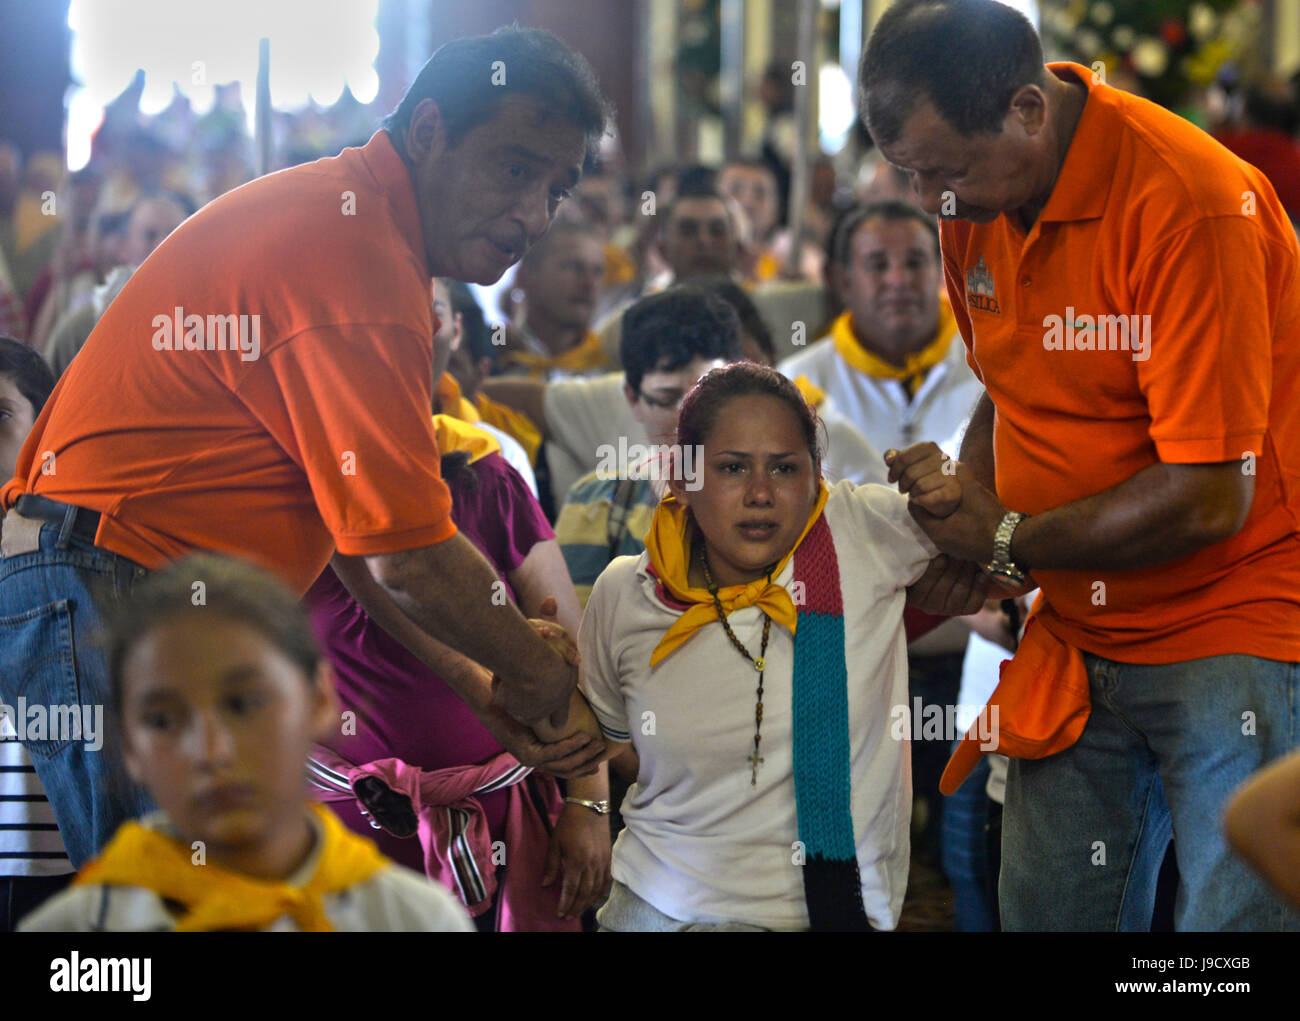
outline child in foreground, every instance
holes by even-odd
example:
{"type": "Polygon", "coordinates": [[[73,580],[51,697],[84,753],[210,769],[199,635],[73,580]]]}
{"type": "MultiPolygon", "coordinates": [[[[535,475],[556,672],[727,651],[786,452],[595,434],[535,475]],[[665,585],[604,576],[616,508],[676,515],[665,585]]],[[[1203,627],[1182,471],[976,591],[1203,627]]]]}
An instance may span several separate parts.
{"type": "Polygon", "coordinates": [[[257,569],[226,558],[198,556],[185,559],[142,583],[109,627],[107,657],[127,769],[147,790],[162,811],[122,825],[99,857],[80,872],[73,886],[22,921],[22,931],[473,931],[465,912],[449,892],[383,857],[372,843],[348,832],[327,810],[308,804],[305,767],[309,747],[340,725],[330,672],[291,593],[257,569]]]}

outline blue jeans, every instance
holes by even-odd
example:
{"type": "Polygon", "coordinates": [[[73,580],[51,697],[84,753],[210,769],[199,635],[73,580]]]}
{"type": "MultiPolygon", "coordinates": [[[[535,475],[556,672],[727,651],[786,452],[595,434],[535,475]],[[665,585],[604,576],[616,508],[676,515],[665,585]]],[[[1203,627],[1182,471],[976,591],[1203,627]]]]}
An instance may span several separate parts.
{"type": "Polygon", "coordinates": [[[51,805],[72,865],[79,868],[103,847],[121,822],[153,809],[145,792],[127,777],[120,758],[120,733],[110,701],[106,659],[99,642],[102,619],[95,600],[121,601],[147,572],[134,562],[67,534],[57,521],[42,525],[39,550],[0,559],[0,701],[16,708],[21,696],[29,707],[98,707],[103,730],[94,741],[72,737],[66,727],[44,739],[24,739],[51,805]]]}
{"type": "Polygon", "coordinates": [[[1298,931],[1300,918],[1227,848],[1220,819],[1228,795],[1256,770],[1296,748],[1300,740],[1300,665],[1237,654],[1159,665],[1124,664],[1085,654],[1092,696],[1091,716],[1077,744],[1060,753],[1040,760],[1012,759],[1007,780],[1003,833],[1000,906],[1004,931],[1068,930],[1136,931],[1150,928],[1158,874],[1167,843],[1174,834],[1180,881],[1175,907],[1175,928],[1181,931],[1298,931]]]}
{"type": "Polygon", "coordinates": [[[990,800],[985,792],[990,770],[986,755],[954,794],[946,799],[942,819],[941,864],[954,892],[954,926],[958,932],[998,932],[994,909],[996,878],[989,875],[986,829],[988,822],[990,800]]]}

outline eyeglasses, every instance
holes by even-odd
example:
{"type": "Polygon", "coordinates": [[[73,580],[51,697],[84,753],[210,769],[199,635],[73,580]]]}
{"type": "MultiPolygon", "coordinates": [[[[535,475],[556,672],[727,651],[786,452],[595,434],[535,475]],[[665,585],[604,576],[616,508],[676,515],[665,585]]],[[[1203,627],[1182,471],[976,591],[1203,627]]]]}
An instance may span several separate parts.
{"type": "Polygon", "coordinates": [[[639,396],[644,403],[651,407],[666,410],[674,410],[679,408],[686,394],[684,394],[668,399],[655,398],[643,392],[639,396]]]}

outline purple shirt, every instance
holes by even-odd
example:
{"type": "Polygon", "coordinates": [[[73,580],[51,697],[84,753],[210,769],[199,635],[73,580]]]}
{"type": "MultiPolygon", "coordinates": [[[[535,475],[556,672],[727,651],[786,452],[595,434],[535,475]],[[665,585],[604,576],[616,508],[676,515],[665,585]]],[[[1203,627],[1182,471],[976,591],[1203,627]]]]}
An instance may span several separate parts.
{"type": "MultiPolygon", "coordinates": [[[[343,757],[357,765],[392,757],[421,768],[437,769],[480,762],[504,751],[452,688],[374,622],[355,601],[329,567],[304,596],[314,632],[334,670],[341,707],[356,713],[355,734],[338,736],[325,743],[343,757]]],[[[528,485],[499,454],[490,454],[468,466],[472,476],[447,481],[453,498],[452,517],[458,528],[491,563],[512,598],[516,596],[504,575],[518,568],[536,544],[555,537],[528,485]]],[[[330,805],[350,828],[375,840],[385,854],[423,873],[423,858],[418,840],[400,839],[371,828],[353,801],[330,805]]],[[[505,792],[479,795],[493,839],[504,839],[505,792]]]]}

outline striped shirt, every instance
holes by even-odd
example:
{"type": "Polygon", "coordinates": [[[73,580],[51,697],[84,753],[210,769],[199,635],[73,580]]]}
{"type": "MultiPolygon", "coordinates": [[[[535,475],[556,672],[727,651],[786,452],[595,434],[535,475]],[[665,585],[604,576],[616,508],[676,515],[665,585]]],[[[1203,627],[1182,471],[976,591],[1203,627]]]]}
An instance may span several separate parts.
{"type": "MultiPolygon", "coordinates": [[[[608,478],[604,472],[593,471],[575,482],[556,522],[556,536],[581,605],[585,607],[595,581],[608,564],[617,556],[638,556],[645,548],[644,541],[660,498],[656,490],[665,485],[642,478],[608,478]]],[[[621,475],[630,477],[634,474],[630,466],[621,475]]]]}
{"type": "Polygon", "coordinates": [[[0,708],[0,876],[56,876],[75,872],[55,822],[54,814],[37,774],[31,756],[17,739],[14,724],[5,710],[0,708]]]}

